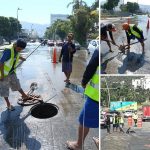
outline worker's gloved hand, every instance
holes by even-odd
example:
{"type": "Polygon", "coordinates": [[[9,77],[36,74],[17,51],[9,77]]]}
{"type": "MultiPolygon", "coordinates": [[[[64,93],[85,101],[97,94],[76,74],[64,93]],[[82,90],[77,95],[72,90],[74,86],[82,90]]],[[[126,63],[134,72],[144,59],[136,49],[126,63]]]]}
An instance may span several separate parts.
{"type": "Polygon", "coordinates": [[[26,61],[26,58],[22,58],[22,61],[26,61]]]}
{"type": "Polygon", "coordinates": [[[26,61],[26,58],[20,56],[20,58],[22,61],[26,61]]]}
{"type": "Polygon", "coordinates": [[[82,83],[81,84],[83,88],[86,88],[86,85],[82,83]]]}

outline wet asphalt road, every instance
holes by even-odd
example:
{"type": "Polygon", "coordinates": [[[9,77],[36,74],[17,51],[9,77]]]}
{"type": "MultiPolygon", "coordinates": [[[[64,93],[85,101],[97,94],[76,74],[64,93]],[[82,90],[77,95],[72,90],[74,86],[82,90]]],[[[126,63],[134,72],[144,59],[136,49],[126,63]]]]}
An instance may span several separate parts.
{"type": "MultiPolygon", "coordinates": [[[[48,98],[52,98],[48,103],[56,104],[59,107],[58,114],[52,118],[46,119],[38,119],[31,116],[29,111],[32,106],[25,106],[23,107],[17,104],[17,101],[20,96],[18,92],[10,92],[10,102],[14,105],[16,110],[12,112],[6,110],[6,105],[4,101],[0,98],[0,116],[0,150],[8,150],[12,149],[25,150],[66,150],[65,143],[68,140],[75,140],[77,136],[78,120],[79,114],[84,102],[83,94],[74,91],[70,89],[65,87],[64,81],[65,77],[61,70],[61,63],[56,64],[52,63],[52,48],[46,46],[42,46],[34,52],[27,60],[17,70],[17,75],[20,80],[21,85],[24,91],[28,92],[30,87],[31,83],[35,82],[38,84],[38,88],[35,92],[35,94],[40,94],[45,102],[48,98]],[[54,95],[57,95],[53,98],[54,95]]],[[[79,51],[75,54],[73,68],[73,72],[71,76],[71,82],[79,85],[84,71],[89,59],[92,56],[88,56],[85,51],[79,51]]],[[[91,129],[89,134],[85,142],[85,150],[96,150],[96,147],[92,139],[93,136],[98,136],[99,129],[91,129]]],[[[27,47],[27,48],[23,53],[24,57],[38,46],[36,45],[32,45],[27,47]]],[[[58,58],[59,52],[58,47],[57,52],[57,60],[58,58]]]]}
{"type": "MultiPolygon", "coordinates": [[[[143,128],[133,127],[132,128],[133,131],[134,129],[135,133],[125,134],[127,133],[114,132],[112,130],[112,126],[111,129],[111,134],[108,134],[106,129],[101,129],[101,150],[134,150],[149,150],[150,148],[150,122],[143,122],[142,127],[143,128]]],[[[124,131],[127,131],[127,123],[125,123],[124,131]]]]}
{"type": "MultiPolygon", "coordinates": [[[[106,42],[101,42],[101,51],[102,57],[103,55],[102,61],[104,64],[104,71],[108,74],[149,74],[150,72],[150,53],[149,49],[150,37],[149,38],[150,31],[145,27],[147,27],[148,17],[143,15],[144,16],[139,16],[135,18],[130,18],[130,23],[132,24],[136,24],[143,30],[144,36],[144,37],[148,39],[145,42],[145,55],[142,55],[142,49],[140,43],[135,44],[131,46],[130,51],[130,52],[127,56],[127,53],[125,54],[126,55],[118,53],[120,52],[116,46],[112,45],[113,53],[109,53],[109,49],[106,42]]],[[[121,24],[128,21],[128,19],[127,18],[117,19],[113,18],[115,19],[102,20],[101,23],[113,23],[116,25],[117,31],[113,33],[116,44],[121,45],[125,44],[127,43],[125,33],[122,29],[121,24]]],[[[138,41],[136,40],[132,40],[131,43],[134,42],[138,41]]]]}

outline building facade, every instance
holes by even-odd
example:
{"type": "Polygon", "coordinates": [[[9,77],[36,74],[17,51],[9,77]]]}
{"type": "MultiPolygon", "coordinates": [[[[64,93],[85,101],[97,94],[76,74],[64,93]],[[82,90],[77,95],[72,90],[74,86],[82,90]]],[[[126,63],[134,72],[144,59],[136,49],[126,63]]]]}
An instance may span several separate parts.
{"type": "Polygon", "coordinates": [[[140,79],[136,79],[132,80],[132,84],[134,87],[135,90],[137,87],[140,87],[144,89],[150,89],[150,75],[149,77],[145,77],[140,79]]]}

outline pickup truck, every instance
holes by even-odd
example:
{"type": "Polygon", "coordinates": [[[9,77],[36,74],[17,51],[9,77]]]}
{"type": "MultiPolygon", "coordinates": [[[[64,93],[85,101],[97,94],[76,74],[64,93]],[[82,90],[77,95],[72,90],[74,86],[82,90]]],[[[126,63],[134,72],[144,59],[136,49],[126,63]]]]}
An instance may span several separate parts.
{"type": "Polygon", "coordinates": [[[142,107],[143,115],[142,119],[143,121],[148,120],[150,120],[150,105],[146,105],[142,107]]]}

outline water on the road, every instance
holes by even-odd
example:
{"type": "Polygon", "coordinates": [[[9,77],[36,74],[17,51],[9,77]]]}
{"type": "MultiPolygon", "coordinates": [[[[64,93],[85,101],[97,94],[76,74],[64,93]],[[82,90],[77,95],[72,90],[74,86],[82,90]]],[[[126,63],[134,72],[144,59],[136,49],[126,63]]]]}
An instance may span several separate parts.
{"type": "MultiPolygon", "coordinates": [[[[9,98],[11,103],[14,105],[16,110],[12,112],[6,111],[6,105],[3,99],[0,99],[0,111],[1,115],[0,122],[0,149],[18,149],[39,150],[43,149],[52,150],[64,150],[66,149],[64,145],[67,140],[71,140],[76,139],[76,135],[78,127],[78,123],[77,119],[84,102],[82,95],[74,91],[70,88],[66,88],[64,83],[65,77],[62,71],[61,67],[61,63],[52,64],[53,56],[53,47],[41,46],[17,69],[17,75],[20,80],[21,86],[24,91],[29,92],[31,83],[36,82],[37,84],[37,88],[34,93],[42,96],[44,102],[48,100],[48,102],[56,105],[59,107],[58,114],[52,118],[39,120],[30,115],[30,108],[33,106],[18,106],[17,101],[20,96],[19,92],[12,92],[10,89],[10,94],[9,98]]],[[[86,54],[82,51],[78,51],[75,55],[73,65],[73,71],[71,77],[71,83],[80,84],[82,77],[89,59],[86,54]]],[[[91,150],[96,150],[95,143],[89,138],[94,136],[98,136],[98,128],[89,133],[89,137],[86,139],[85,148],[91,150]]],[[[37,47],[39,43],[33,45],[29,43],[27,47],[22,53],[23,56],[26,57],[37,47]]],[[[57,61],[60,53],[60,48],[57,47],[57,61]]]]}

